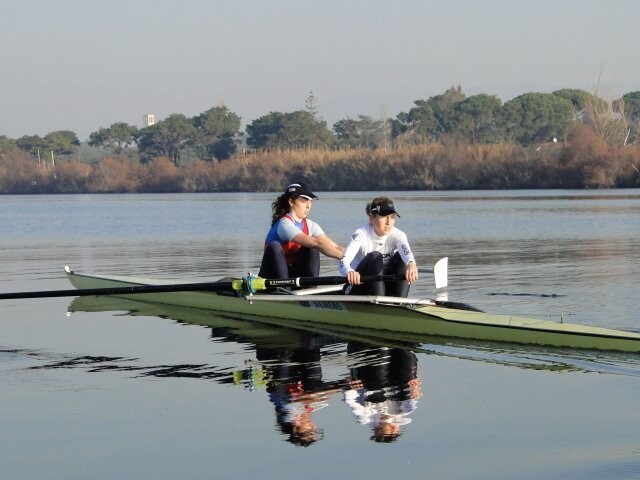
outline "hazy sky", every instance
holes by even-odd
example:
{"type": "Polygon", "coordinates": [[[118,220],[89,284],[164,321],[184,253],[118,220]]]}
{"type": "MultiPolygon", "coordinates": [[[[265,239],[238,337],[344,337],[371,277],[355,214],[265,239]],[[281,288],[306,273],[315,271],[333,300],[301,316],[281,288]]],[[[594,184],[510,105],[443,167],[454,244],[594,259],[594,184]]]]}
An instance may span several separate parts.
{"type": "Polygon", "coordinates": [[[559,88],[578,88],[592,91],[600,76],[601,94],[609,99],[640,88],[640,1],[636,0],[404,0],[225,0],[10,0],[3,2],[0,20],[0,134],[13,138],[59,130],[72,130],[84,141],[92,131],[122,121],[141,127],[143,113],[154,113],[159,120],[175,112],[194,116],[222,102],[246,123],[272,111],[287,112],[302,108],[310,90],[314,92],[320,114],[330,123],[360,114],[392,117],[411,108],[414,100],[437,95],[453,85],[461,85],[467,95],[482,93],[495,94],[505,101],[528,91],[550,92],[559,88]]]}

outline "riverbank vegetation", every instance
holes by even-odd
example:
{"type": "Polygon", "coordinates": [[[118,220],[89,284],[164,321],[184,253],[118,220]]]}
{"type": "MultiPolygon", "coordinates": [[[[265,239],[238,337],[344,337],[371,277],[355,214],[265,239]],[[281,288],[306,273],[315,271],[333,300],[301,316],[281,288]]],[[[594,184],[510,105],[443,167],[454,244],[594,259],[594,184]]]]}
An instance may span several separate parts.
{"type": "Polygon", "coordinates": [[[214,107],[190,119],[178,113],[142,130],[120,122],[91,133],[88,144],[82,146],[73,131],[53,132],[42,138],[35,135],[12,139],[0,135],[0,194],[56,193],[103,193],[277,191],[292,179],[307,180],[316,190],[416,190],[640,187],[640,92],[631,92],[610,103],[586,91],[566,89],[549,94],[529,92],[503,104],[497,97],[483,94],[467,97],[459,86],[426,100],[415,100],[413,108],[394,117],[377,120],[362,115],[337,121],[332,129],[318,116],[313,95],[308,96],[304,109],[290,113],[272,112],[252,122],[240,133],[241,118],[223,106],[214,107]]]}

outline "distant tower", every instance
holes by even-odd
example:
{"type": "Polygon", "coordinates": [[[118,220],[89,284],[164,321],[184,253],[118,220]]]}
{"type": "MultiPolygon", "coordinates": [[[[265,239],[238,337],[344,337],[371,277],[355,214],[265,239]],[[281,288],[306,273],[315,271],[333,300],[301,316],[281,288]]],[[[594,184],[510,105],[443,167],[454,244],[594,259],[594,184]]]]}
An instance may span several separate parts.
{"type": "Polygon", "coordinates": [[[147,114],[143,116],[143,125],[144,127],[148,127],[154,125],[155,123],[155,116],[152,114],[147,114]]]}
{"type": "Polygon", "coordinates": [[[317,99],[314,94],[313,91],[309,91],[309,95],[307,97],[305,101],[305,105],[306,109],[313,117],[317,119],[318,114],[317,103],[317,99]]]}

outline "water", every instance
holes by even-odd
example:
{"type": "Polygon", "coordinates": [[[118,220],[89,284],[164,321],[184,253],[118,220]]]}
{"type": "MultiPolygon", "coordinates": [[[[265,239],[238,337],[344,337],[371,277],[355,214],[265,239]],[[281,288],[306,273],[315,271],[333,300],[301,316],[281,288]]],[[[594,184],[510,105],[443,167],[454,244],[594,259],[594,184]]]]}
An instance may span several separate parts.
{"type": "MultiPolygon", "coordinates": [[[[355,338],[319,334],[194,311],[100,299],[53,298],[33,300],[3,300],[0,309],[0,477],[28,479],[74,478],[168,478],[335,477],[384,478],[395,474],[448,479],[635,478],[640,477],[640,360],[636,355],[583,352],[442,339],[420,344],[361,343],[355,338]],[[350,387],[363,384],[387,391],[386,409],[404,413],[396,418],[401,435],[393,443],[376,442],[367,420],[370,410],[352,410],[350,387]],[[315,440],[305,448],[289,440],[305,443],[304,431],[315,430],[315,440]]],[[[430,266],[441,256],[450,256],[449,297],[494,312],[526,314],[639,331],[640,227],[640,190],[609,191],[393,192],[401,216],[398,226],[407,232],[421,266],[430,266]]],[[[269,223],[271,194],[215,194],[207,195],[105,195],[0,197],[0,292],[69,288],[61,267],[67,264],[80,271],[202,280],[257,271],[260,245],[269,223]]],[[[320,193],[311,215],[332,238],[342,243],[364,219],[364,205],[371,193],[320,193]]],[[[434,283],[425,273],[411,295],[432,296],[434,283]]],[[[335,262],[323,260],[323,273],[335,274],[335,262]]]]}

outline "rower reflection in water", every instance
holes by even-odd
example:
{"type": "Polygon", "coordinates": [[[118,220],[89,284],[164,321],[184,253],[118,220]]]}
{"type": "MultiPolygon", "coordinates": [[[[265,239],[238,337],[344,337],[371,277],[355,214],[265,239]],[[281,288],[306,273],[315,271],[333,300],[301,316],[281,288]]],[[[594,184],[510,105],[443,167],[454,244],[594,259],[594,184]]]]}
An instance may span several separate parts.
{"type": "Polygon", "coordinates": [[[321,356],[319,336],[309,335],[305,346],[294,350],[258,347],[256,351],[257,359],[262,362],[267,379],[266,387],[269,399],[275,407],[276,421],[281,432],[288,435],[287,440],[295,445],[306,447],[321,439],[323,435],[322,430],[317,427],[313,418],[314,412],[328,406],[329,395],[339,391],[338,384],[323,382],[320,362],[321,356]]]}
{"type": "Polygon", "coordinates": [[[265,388],[269,400],[274,408],[277,428],[285,437],[286,441],[298,446],[311,446],[323,437],[323,431],[318,426],[318,411],[328,406],[330,401],[338,402],[339,392],[360,424],[372,426],[374,432],[373,439],[377,441],[393,441],[399,437],[402,426],[411,422],[409,415],[413,412],[421,395],[420,382],[417,377],[417,358],[413,353],[402,348],[385,348],[366,342],[347,341],[344,337],[333,334],[323,334],[226,316],[214,315],[205,310],[184,308],[114,297],[78,297],[69,307],[70,312],[128,311],[132,316],[154,316],[209,328],[213,342],[230,342],[243,346],[243,351],[253,351],[255,356],[244,360],[244,368],[237,370],[214,364],[198,363],[192,364],[144,365],[134,360],[121,357],[97,357],[81,356],[43,364],[40,368],[90,367],[90,371],[131,371],[144,376],[201,379],[209,379],[222,384],[240,385],[252,392],[265,388]],[[322,360],[327,354],[331,359],[324,358],[325,365],[333,365],[330,381],[322,371],[322,360]]]}
{"type": "Polygon", "coordinates": [[[417,357],[412,352],[397,348],[376,348],[355,342],[348,344],[348,353],[356,363],[351,373],[350,388],[344,392],[344,401],[351,409],[358,423],[370,426],[373,430],[372,440],[379,442],[391,442],[397,440],[401,434],[401,427],[411,422],[410,414],[416,409],[418,400],[422,396],[421,381],[417,377],[417,357]]]}

